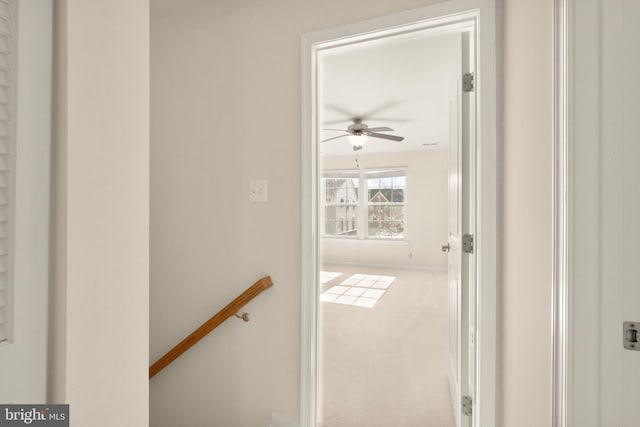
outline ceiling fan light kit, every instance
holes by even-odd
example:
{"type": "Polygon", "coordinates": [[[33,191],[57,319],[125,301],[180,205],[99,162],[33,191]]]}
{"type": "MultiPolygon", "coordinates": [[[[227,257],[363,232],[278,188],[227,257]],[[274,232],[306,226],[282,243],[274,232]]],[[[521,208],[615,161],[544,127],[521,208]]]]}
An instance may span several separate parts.
{"type": "Polygon", "coordinates": [[[360,150],[370,137],[399,142],[403,141],[404,137],[379,133],[380,132],[384,132],[393,131],[393,129],[386,127],[382,127],[370,128],[358,118],[353,118],[353,124],[349,126],[346,130],[334,129],[324,129],[327,130],[333,130],[343,132],[346,134],[326,139],[320,142],[325,142],[346,136],[352,145],[354,151],[360,150]]]}
{"type": "Polygon", "coordinates": [[[348,134],[348,139],[353,146],[355,151],[357,147],[362,148],[363,145],[367,142],[368,138],[369,137],[365,134],[350,134],[349,136],[348,134]]]}

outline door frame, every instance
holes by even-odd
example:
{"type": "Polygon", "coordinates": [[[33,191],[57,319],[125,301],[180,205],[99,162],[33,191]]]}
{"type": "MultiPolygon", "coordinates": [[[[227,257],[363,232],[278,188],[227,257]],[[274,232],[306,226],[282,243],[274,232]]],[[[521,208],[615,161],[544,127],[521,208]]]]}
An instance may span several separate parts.
{"type": "Polygon", "coordinates": [[[568,0],[554,0],[554,80],[553,84],[554,96],[553,179],[553,291],[552,299],[553,357],[552,423],[553,427],[567,427],[568,379],[568,323],[569,319],[568,286],[568,246],[569,238],[567,225],[569,208],[568,155],[570,120],[568,115],[570,88],[568,84],[569,72],[574,69],[569,57],[569,41],[570,25],[568,0]]]}
{"type": "Polygon", "coordinates": [[[473,405],[473,427],[496,427],[497,415],[497,285],[500,264],[497,236],[500,230],[497,213],[498,203],[497,182],[502,166],[497,154],[500,141],[498,126],[499,109],[497,76],[501,42],[498,0],[451,0],[433,5],[355,23],[304,34],[301,40],[302,49],[301,108],[301,297],[300,427],[312,427],[316,422],[318,344],[318,265],[320,235],[318,225],[318,144],[316,120],[316,54],[319,49],[350,42],[385,36],[450,24],[463,20],[475,19],[477,43],[476,85],[477,91],[475,166],[477,206],[474,242],[476,262],[476,312],[475,397],[473,405]]]}
{"type": "Polygon", "coordinates": [[[601,251],[606,251],[601,228],[603,217],[603,190],[601,180],[606,168],[606,121],[604,111],[608,96],[606,90],[609,77],[605,73],[607,65],[602,57],[614,62],[616,57],[606,50],[608,45],[617,41],[616,34],[607,33],[607,22],[615,15],[611,9],[616,4],[604,4],[598,0],[554,0],[554,198],[553,345],[553,427],[572,427],[585,424],[583,420],[593,420],[594,425],[600,421],[600,375],[603,340],[601,318],[603,314],[601,299],[603,280],[601,251]],[[590,339],[583,339],[586,330],[590,339]]]}
{"type": "Polygon", "coordinates": [[[553,298],[552,302],[553,324],[553,374],[552,417],[553,427],[573,427],[576,410],[584,418],[597,420],[599,404],[596,387],[584,387],[584,384],[598,384],[599,339],[575,341],[572,337],[576,332],[576,326],[593,331],[599,330],[599,317],[592,314],[601,312],[598,294],[600,283],[599,244],[586,245],[587,239],[593,241],[593,225],[599,223],[600,191],[576,193],[576,183],[582,183],[583,187],[598,188],[600,171],[601,81],[599,62],[601,58],[601,6],[599,0],[554,0],[554,129],[553,152],[554,157],[553,196],[553,298]],[[580,378],[583,387],[575,387],[576,378],[580,378]],[[575,48],[578,40],[583,50],[575,48]],[[591,46],[587,54],[583,46],[591,46]],[[576,363],[578,354],[584,359],[576,363]]]}

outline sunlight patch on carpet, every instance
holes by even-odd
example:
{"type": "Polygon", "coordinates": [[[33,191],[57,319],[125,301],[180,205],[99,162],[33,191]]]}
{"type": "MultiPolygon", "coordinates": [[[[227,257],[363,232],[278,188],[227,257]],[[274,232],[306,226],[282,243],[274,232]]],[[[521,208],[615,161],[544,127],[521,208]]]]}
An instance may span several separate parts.
{"type": "Polygon", "coordinates": [[[336,272],[320,271],[319,278],[319,285],[323,285],[333,280],[342,275],[342,273],[340,272],[336,272]]]}
{"type": "Polygon", "coordinates": [[[395,276],[366,275],[367,274],[354,274],[339,284],[332,287],[320,295],[320,301],[370,308],[374,307],[379,300],[384,295],[395,279],[395,276]]]}

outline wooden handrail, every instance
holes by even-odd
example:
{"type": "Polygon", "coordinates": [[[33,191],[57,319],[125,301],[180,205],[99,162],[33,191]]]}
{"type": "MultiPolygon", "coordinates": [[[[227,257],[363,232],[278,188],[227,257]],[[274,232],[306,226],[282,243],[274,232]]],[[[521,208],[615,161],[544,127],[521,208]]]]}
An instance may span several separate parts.
{"type": "Polygon", "coordinates": [[[265,276],[256,282],[221,310],[199,327],[183,340],[150,366],[149,371],[149,379],[153,377],[208,334],[230,317],[237,313],[241,308],[263,291],[271,287],[273,284],[270,276],[265,276]]]}

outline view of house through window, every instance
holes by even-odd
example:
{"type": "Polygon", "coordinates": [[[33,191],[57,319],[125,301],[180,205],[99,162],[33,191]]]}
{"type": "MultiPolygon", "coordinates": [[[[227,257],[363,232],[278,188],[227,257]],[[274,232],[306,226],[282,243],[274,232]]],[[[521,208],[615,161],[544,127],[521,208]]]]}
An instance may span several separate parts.
{"type": "Polygon", "coordinates": [[[336,171],[324,172],[322,180],[322,189],[324,204],[323,228],[325,236],[331,236],[364,239],[368,238],[397,239],[405,238],[406,221],[405,214],[406,190],[406,169],[401,169],[387,170],[336,171]],[[367,194],[366,199],[361,198],[359,194],[367,194]]]}
{"type": "Polygon", "coordinates": [[[341,236],[345,237],[350,236],[356,237],[358,233],[358,213],[359,173],[357,172],[339,172],[328,175],[323,179],[323,190],[325,195],[324,224],[324,229],[325,235],[332,236],[341,236]]]}
{"type": "Polygon", "coordinates": [[[405,220],[405,198],[406,176],[405,171],[374,171],[366,173],[367,180],[368,200],[368,221],[367,236],[374,237],[404,238],[405,220]]]}

